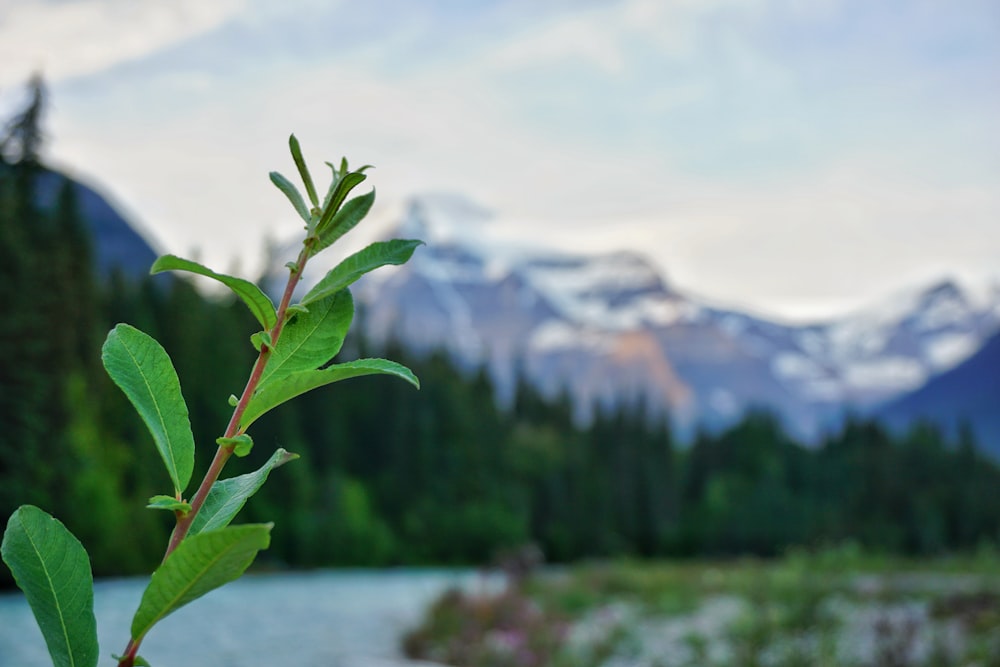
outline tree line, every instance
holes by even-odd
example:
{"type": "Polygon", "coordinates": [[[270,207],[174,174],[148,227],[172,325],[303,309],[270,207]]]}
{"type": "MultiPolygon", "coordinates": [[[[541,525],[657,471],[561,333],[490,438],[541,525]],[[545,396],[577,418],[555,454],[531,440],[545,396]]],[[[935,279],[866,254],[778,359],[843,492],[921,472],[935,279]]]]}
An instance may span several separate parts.
{"type": "MultiPolygon", "coordinates": [[[[648,413],[640,402],[598,410],[589,425],[575,424],[568,396],[546,397],[522,380],[510,407],[499,408],[487,372],[461,370],[445,352],[415,356],[395,342],[390,350],[370,350],[364,338],[353,336],[341,354],[346,358],[382,353],[411,367],[421,379],[422,390],[382,378],[362,378],[311,393],[261,419],[254,427],[255,451],[233,465],[232,475],[256,469],[279,446],[303,457],[282,467],[245,509],[243,521],[277,521],[271,547],[262,560],[276,567],[418,564],[483,564],[502,549],[534,542],[554,561],[623,555],[647,557],[743,554],[775,555],[792,546],[815,546],[852,540],[871,550],[928,555],[994,543],[1000,535],[1000,467],[980,453],[968,429],[953,443],[928,424],[898,435],[871,421],[856,418],[812,448],[792,440],[774,415],[754,412],[724,431],[699,433],[688,446],[678,446],[666,417],[648,413]]],[[[108,328],[126,321],[157,338],[172,356],[186,397],[203,472],[230,414],[228,394],[239,394],[255,355],[249,339],[257,327],[240,303],[206,297],[183,279],[136,279],[96,272],[90,239],[68,180],[53,206],[41,207],[34,193],[41,166],[32,136],[12,137],[26,125],[10,125],[0,151],[0,302],[6,306],[0,331],[0,517],[8,517],[19,504],[33,503],[60,517],[89,548],[97,576],[145,572],[158,561],[170,517],[144,508],[148,497],[165,492],[169,484],[145,427],[100,366],[100,347],[108,328]]]]}

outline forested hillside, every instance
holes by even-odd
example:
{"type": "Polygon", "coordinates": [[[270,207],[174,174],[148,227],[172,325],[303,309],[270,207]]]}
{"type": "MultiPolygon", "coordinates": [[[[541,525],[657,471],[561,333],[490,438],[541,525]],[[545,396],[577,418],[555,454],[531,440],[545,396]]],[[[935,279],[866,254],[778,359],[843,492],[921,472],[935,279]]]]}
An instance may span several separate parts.
{"type": "MultiPolygon", "coordinates": [[[[261,420],[252,430],[257,448],[230,472],[235,475],[256,468],[279,446],[302,456],[280,469],[244,511],[244,520],[275,520],[273,541],[262,562],[291,567],[417,563],[484,563],[502,548],[535,542],[555,561],[614,555],[777,554],[787,547],[854,540],[871,549],[914,553],[973,548],[1000,536],[1000,469],[980,455],[967,431],[954,445],[932,428],[919,428],[897,438],[873,422],[853,422],[811,450],[789,439],[772,416],[753,413],[727,432],[700,435],[685,451],[676,448],[666,422],[625,406],[611,412],[598,410],[589,426],[574,425],[569,400],[547,401],[522,381],[511,409],[498,409],[486,373],[461,373],[444,354],[409,355],[403,346],[385,353],[413,368],[424,388],[367,377],[311,393],[261,420]]],[[[249,341],[255,323],[239,304],[205,298],[185,280],[133,280],[119,273],[99,277],[72,186],[67,182],[51,212],[38,209],[33,194],[41,167],[30,126],[11,124],[0,168],[0,297],[6,309],[0,333],[0,516],[7,517],[21,503],[33,503],[56,515],[88,546],[97,576],[146,571],[157,562],[168,527],[166,515],[143,508],[149,497],[170,490],[146,428],[100,367],[100,345],[115,322],[127,322],[158,338],[174,360],[188,405],[203,471],[231,412],[226,397],[241,390],[255,353],[249,341]]],[[[355,339],[345,346],[344,358],[365,355],[366,341],[355,339]]]]}

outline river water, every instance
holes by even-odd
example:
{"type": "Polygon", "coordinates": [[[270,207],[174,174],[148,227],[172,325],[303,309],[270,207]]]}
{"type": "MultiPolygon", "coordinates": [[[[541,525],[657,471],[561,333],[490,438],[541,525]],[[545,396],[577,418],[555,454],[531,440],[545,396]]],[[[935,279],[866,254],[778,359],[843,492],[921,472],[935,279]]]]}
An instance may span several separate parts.
{"type": "MultiPolygon", "coordinates": [[[[416,623],[425,607],[446,588],[457,585],[467,590],[495,587],[497,582],[470,571],[403,569],[382,571],[352,570],[250,575],[213,592],[167,617],[150,632],[139,653],[155,667],[275,667],[307,665],[311,667],[386,667],[405,664],[398,647],[401,635],[416,623]]],[[[146,579],[122,579],[95,582],[95,604],[101,655],[98,665],[113,666],[112,653],[121,653],[127,642],[130,623],[145,586],[146,579]]],[[[51,667],[51,661],[26,601],[19,593],[0,594],[0,667],[51,667]]]]}

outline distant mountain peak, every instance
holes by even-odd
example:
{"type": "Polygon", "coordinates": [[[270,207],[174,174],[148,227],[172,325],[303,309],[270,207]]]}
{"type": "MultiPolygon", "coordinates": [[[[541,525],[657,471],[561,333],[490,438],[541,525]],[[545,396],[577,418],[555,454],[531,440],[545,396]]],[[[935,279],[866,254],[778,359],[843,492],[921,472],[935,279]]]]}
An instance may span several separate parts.
{"type": "Polygon", "coordinates": [[[495,217],[491,211],[460,195],[450,193],[438,192],[412,197],[408,203],[404,217],[396,231],[399,236],[421,239],[428,243],[451,243],[475,240],[484,233],[485,229],[495,217]]]}

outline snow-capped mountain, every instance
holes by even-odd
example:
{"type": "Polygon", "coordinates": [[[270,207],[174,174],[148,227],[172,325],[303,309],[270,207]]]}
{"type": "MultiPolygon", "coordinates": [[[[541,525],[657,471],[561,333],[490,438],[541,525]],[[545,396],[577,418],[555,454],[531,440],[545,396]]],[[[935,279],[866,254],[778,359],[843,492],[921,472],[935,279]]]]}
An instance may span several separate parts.
{"type": "Polygon", "coordinates": [[[995,286],[989,294],[977,295],[953,281],[943,281],[927,288],[898,295],[848,318],[824,325],[803,328],[797,332],[797,342],[804,355],[778,358],[776,371],[801,375],[803,390],[818,399],[828,392],[832,398],[860,404],[871,404],[920,387],[930,378],[957,365],[976,352],[1000,324],[1000,292],[995,286]]]}
{"type": "MultiPolygon", "coordinates": [[[[427,240],[406,266],[369,274],[353,291],[365,309],[364,328],[377,341],[393,337],[417,349],[447,348],[466,365],[486,365],[496,381],[502,399],[510,396],[518,372],[549,394],[568,390],[582,419],[598,405],[642,397],[653,407],[666,407],[679,427],[729,422],[754,405],[778,409],[797,435],[812,436],[848,408],[865,409],[912,390],[976,352],[990,335],[1000,329],[1000,285],[975,293],[951,281],[899,296],[841,320],[805,326],[784,324],[710,305],[671,287],[656,268],[640,255],[626,251],[587,256],[534,247],[516,247],[490,238],[491,214],[458,197],[434,196],[414,200],[392,236],[427,240]]],[[[326,267],[314,266],[312,280],[318,279],[326,267]]]]}

